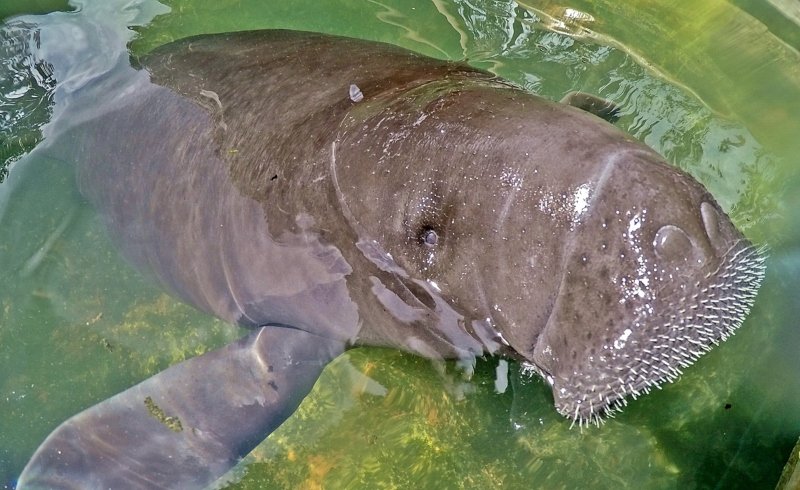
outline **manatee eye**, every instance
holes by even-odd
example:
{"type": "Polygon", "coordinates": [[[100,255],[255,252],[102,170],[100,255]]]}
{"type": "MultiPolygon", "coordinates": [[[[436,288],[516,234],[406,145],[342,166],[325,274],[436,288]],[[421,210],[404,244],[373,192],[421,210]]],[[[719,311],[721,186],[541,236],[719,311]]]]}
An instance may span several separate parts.
{"type": "Polygon", "coordinates": [[[433,247],[437,244],[439,239],[437,233],[433,229],[427,228],[422,231],[420,236],[420,240],[422,244],[428,247],[433,247]]]}
{"type": "Polygon", "coordinates": [[[684,230],[674,225],[665,225],[657,231],[654,241],[654,247],[657,253],[661,258],[672,261],[686,261],[691,258],[693,246],[690,239],[684,230]]]}

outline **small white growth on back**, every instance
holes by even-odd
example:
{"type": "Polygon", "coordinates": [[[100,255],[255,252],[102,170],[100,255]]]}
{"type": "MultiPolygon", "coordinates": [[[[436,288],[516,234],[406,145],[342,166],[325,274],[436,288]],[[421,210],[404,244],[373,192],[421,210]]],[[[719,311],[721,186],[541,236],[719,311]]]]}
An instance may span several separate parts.
{"type": "Polygon", "coordinates": [[[358,86],[352,83],[349,87],[349,96],[350,100],[357,103],[363,100],[364,96],[362,92],[358,86]]]}

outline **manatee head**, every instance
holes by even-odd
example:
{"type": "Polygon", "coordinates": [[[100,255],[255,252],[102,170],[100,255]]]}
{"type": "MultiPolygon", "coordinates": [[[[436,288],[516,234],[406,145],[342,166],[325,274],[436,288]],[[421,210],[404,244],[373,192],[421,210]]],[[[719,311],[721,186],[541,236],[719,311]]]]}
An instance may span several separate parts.
{"type": "Polygon", "coordinates": [[[364,101],[331,154],[339,199],[361,237],[373,238],[408,277],[420,279],[462,314],[465,328],[482,340],[488,352],[504,351],[528,364],[551,384],[557,411],[579,423],[597,422],[635,396],[672,379],[712,346],[729,336],[742,322],[752,304],[764,273],[763,257],[737,230],[709,193],[692,177],[666,163],[658,154],[595,116],[510,89],[462,84],[453,89],[453,80],[412,89],[390,103],[364,101]]]}
{"type": "Polygon", "coordinates": [[[522,352],[551,386],[557,411],[580,424],[601,422],[602,417],[626,405],[626,397],[635,397],[663,383],[673,380],[702,354],[732,334],[739,327],[751,307],[764,274],[764,258],[734,226],[707,191],[691,177],[654,159],[650,154],[634,152],[616,159],[597,180],[585,212],[566,240],[559,286],[546,324],[530,351],[522,352]]]}

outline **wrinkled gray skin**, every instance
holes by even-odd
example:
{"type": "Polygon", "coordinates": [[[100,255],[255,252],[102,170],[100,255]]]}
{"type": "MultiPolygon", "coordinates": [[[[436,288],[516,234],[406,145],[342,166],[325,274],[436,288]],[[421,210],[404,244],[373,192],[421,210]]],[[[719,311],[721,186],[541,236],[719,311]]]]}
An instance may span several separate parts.
{"type": "Polygon", "coordinates": [[[435,359],[507,354],[530,365],[551,384],[557,411],[579,423],[595,422],[633,396],[666,381],[739,326],[752,303],[763,274],[763,261],[701,185],[641,144],[590,113],[539,98],[485,72],[464,65],[433,60],[388,45],[307,33],[269,31],[205,36],[179,41],[154,51],[117,93],[91,99],[73,127],[50,148],[77,164],[81,190],[105,218],[111,234],[130,259],[187,302],[222,319],[257,328],[239,342],[175,366],[65,422],[52,433],[29,462],[19,488],[188,488],[205,486],[225,472],[288,417],[310,389],[326,363],[352,345],[389,345],[435,359]]]}

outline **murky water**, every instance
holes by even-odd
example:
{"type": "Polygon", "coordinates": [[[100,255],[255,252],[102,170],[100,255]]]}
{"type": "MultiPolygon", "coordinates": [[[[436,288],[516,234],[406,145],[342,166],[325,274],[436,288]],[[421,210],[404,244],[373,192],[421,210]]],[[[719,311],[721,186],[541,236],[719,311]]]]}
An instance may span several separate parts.
{"type": "MultiPolygon", "coordinates": [[[[624,109],[618,125],[700,179],[750,238],[771,248],[767,279],[751,316],[737,335],[692,366],[679,381],[635,402],[600,429],[574,430],[553,409],[548,387],[511,364],[507,391],[495,392],[497,359],[482,360],[469,380],[452,364],[441,365],[390,350],[358,348],[331,364],[299,411],[265,442],[221,486],[233,488],[619,488],[772,488],[800,430],[800,334],[796,320],[800,312],[800,170],[795,157],[800,149],[800,20],[784,1],[629,2],[573,0],[567,3],[460,0],[328,1],[174,0],[167,15],[153,2],[85,1],[74,12],[16,18],[0,31],[0,165],[8,172],[0,189],[0,482],[9,488],[32,452],[50,431],[69,416],[174,363],[226,343],[243,333],[180,304],[138,275],[117,254],[95,216],[76,191],[69,163],[24,157],[42,137],[41,127],[52,117],[53,85],[50,68],[35,58],[34,24],[61,34],[71,44],[69,25],[102,25],[125,43],[124,25],[137,25],[134,54],[190,34],[261,28],[286,28],[319,31],[391,42],[439,58],[462,59],[491,70],[549,98],[558,99],[571,90],[584,90],[615,101],[624,109]]],[[[122,54],[122,45],[109,44],[103,33],[85,40],[75,57],[55,61],[100,72],[122,54]]],[[[0,15],[66,8],[61,2],[9,2],[0,15]]]]}

